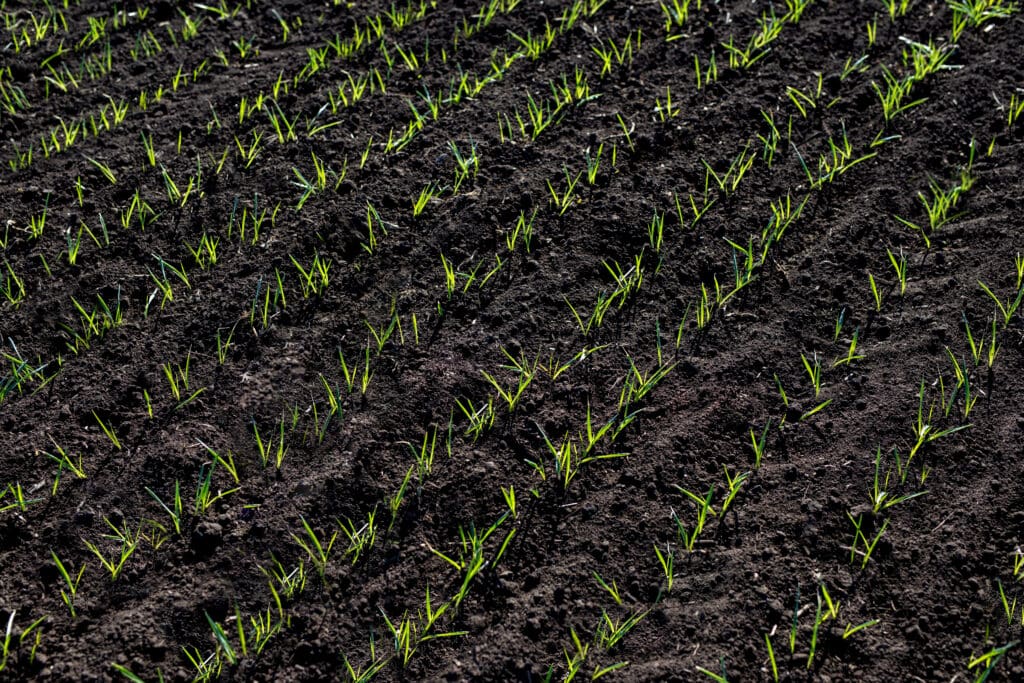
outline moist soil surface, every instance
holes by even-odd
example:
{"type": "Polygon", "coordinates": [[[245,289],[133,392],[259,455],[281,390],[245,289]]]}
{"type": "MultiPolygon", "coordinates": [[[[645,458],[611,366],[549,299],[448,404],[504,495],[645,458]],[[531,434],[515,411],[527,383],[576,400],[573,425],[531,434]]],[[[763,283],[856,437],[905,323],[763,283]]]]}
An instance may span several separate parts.
{"type": "Polygon", "coordinates": [[[8,3],[0,85],[9,96],[0,120],[2,230],[0,416],[0,631],[7,680],[464,681],[626,680],[1021,681],[1024,511],[1024,323],[1020,311],[1024,142],[1019,125],[1024,17],[1013,11],[952,32],[954,12],[943,2],[915,2],[892,18],[881,2],[817,0],[796,16],[781,3],[709,1],[663,8],[656,2],[275,2],[225,3],[56,4],[8,3]],[[881,97],[906,84],[906,93],[885,112],[881,97]],[[913,56],[941,64],[914,75],[913,56]],[[38,41],[33,18],[54,23],[38,41]]]}

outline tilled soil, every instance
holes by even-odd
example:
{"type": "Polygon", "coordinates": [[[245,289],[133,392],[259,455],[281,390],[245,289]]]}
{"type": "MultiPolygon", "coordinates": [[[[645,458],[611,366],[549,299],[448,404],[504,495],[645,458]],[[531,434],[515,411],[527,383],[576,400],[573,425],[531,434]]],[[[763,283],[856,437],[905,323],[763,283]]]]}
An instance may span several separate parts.
{"type": "MultiPolygon", "coordinates": [[[[1024,139],[1012,121],[1024,85],[1021,14],[992,18],[953,39],[947,4],[918,2],[892,20],[881,2],[817,0],[795,21],[780,2],[693,2],[681,27],[658,2],[440,2],[406,5],[378,2],[140,3],[146,15],[88,2],[63,10],[58,33],[4,48],[0,83],[31,103],[0,112],[3,217],[0,401],[0,618],[9,680],[236,680],[555,681],[599,676],[626,681],[1024,680],[1024,656],[1015,647],[1024,618],[1024,464],[1024,322],[1020,313],[1024,139]],[[916,81],[889,121],[878,95],[911,72],[907,55],[945,55],[944,66],[916,81]],[[731,67],[729,45],[744,46],[774,17],[789,17],[751,65],[731,67]],[[925,206],[953,196],[941,225],[931,228],[925,206]],[[89,17],[108,17],[104,36],[88,41],[89,17]],[[78,120],[86,134],[68,145],[67,126],[78,120]],[[88,73],[109,46],[110,71],[88,73]]],[[[29,32],[46,8],[6,7],[29,32]]]]}

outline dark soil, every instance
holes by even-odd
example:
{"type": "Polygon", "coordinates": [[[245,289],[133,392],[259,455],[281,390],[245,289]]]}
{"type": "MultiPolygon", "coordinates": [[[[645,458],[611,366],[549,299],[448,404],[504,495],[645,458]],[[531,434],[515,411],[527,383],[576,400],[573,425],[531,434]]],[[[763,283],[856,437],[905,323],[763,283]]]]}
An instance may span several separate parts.
{"type": "MultiPolygon", "coordinates": [[[[227,19],[192,3],[156,2],[87,45],[88,17],[111,16],[102,2],[67,8],[58,34],[2,52],[0,86],[21,88],[31,107],[0,112],[3,225],[0,396],[0,644],[9,635],[3,678],[73,681],[203,679],[250,681],[347,680],[381,662],[376,681],[560,681],[583,655],[577,681],[619,664],[606,681],[773,680],[766,633],[780,680],[947,681],[1024,679],[1024,650],[978,659],[1021,638],[1024,518],[1024,322],[1019,311],[1005,318],[979,282],[1011,306],[1019,288],[1024,149],[1020,126],[1007,126],[1011,94],[1022,97],[1022,15],[967,27],[953,48],[946,3],[917,2],[893,22],[878,2],[818,0],[749,68],[730,68],[725,42],[746,45],[770,3],[704,1],[670,42],[658,1],[608,2],[561,30],[570,1],[524,2],[477,30],[481,7],[468,0],[414,6],[400,31],[384,13],[406,9],[391,3],[226,2],[227,19]],[[906,101],[925,99],[886,123],[874,85],[909,73],[903,56],[929,41],[953,52],[946,66],[918,82],[906,101]],[[763,230],[788,194],[796,217],[745,286],[717,307],[714,291],[732,292],[747,248],[760,260],[763,230]],[[589,84],[535,140],[521,134],[516,118],[578,76],[589,84]],[[111,118],[110,99],[130,104],[125,120],[56,152],[49,133],[80,118],[111,118]],[[931,184],[965,188],[946,223],[925,239],[893,216],[924,226],[931,184]],[[112,71],[61,91],[45,77],[100,53],[109,40],[112,71]],[[633,56],[604,74],[595,47],[630,37],[633,56]],[[846,134],[856,165],[811,188],[846,134]],[[367,17],[382,17],[382,32],[341,57],[326,43],[368,31],[367,17]],[[329,285],[306,297],[300,273],[318,256],[329,263],[329,285]],[[536,373],[512,410],[484,374],[515,394],[514,361],[536,373]],[[465,156],[475,147],[480,166],[454,192],[454,143],[465,156]],[[635,285],[583,334],[596,302],[616,290],[616,278],[635,285]],[[86,542],[118,564],[122,534],[138,541],[115,580],[86,542]],[[357,556],[348,537],[375,512],[373,545],[357,556]],[[740,182],[714,183],[741,154],[755,158],[740,182]],[[55,557],[81,582],[70,614],[55,557]],[[176,481],[183,501],[179,532],[147,488],[172,508],[176,481]],[[484,84],[473,98],[448,96],[463,73],[484,84]],[[554,39],[535,57],[515,53],[549,26],[554,39]],[[295,121],[295,138],[279,142],[267,112],[295,121]],[[402,150],[386,149],[414,121],[410,102],[425,120],[402,150]],[[699,506],[710,489],[713,512],[688,550],[699,506]],[[311,558],[306,524],[330,550],[324,567],[311,558]],[[781,132],[774,158],[765,153],[765,111],[781,132]],[[299,203],[320,159],[328,185],[299,203]],[[193,255],[204,235],[219,241],[214,264],[193,255]],[[510,241],[518,217],[534,217],[532,240],[510,241]],[[552,198],[581,172],[574,198],[562,212],[552,198]],[[572,481],[552,456],[570,438],[572,481]],[[412,204],[432,183],[443,190],[416,216],[412,204]],[[609,633],[635,614],[641,620],[609,648],[609,633]],[[696,87],[694,54],[705,82],[713,50],[719,77],[696,87]],[[210,505],[197,504],[197,486],[212,469],[210,505]],[[375,83],[349,108],[350,79],[375,83]],[[240,98],[252,106],[262,92],[264,109],[240,121],[240,98]],[[887,250],[908,265],[903,294],[887,250]],[[763,456],[757,463],[750,439],[768,425],[763,456]],[[670,588],[654,548],[675,558],[670,588]],[[695,224],[689,197],[702,204],[706,185],[710,209],[695,224]],[[665,217],[662,244],[651,244],[652,215],[665,217]],[[184,15],[202,20],[193,39],[183,41],[184,15]],[[957,385],[953,357],[963,368],[973,404],[957,385]],[[883,504],[872,510],[877,455],[883,504]],[[408,648],[395,641],[401,623],[413,624],[408,648]],[[612,426],[587,450],[587,414],[593,431],[612,426]],[[585,169],[602,144],[599,170],[590,182],[585,169]],[[416,455],[434,446],[433,465],[417,468],[416,455]],[[802,358],[822,369],[817,393],[802,358]],[[309,51],[324,49],[326,64],[313,71],[309,51]],[[700,320],[702,287],[710,295],[709,321],[700,320]],[[869,47],[866,24],[877,17],[877,42],[869,47]],[[409,69],[395,43],[421,63],[409,69]],[[143,56],[148,34],[162,49],[143,56]],[[673,116],[660,118],[670,87],[673,116]],[[188,83],[171,93],[179,66],[188,83]],[[173,397],[165,363],[182,392],[173,397]],[[251,165],[243,156],[261,134],[251,165]]],[[[46,7],[6,3],[22,27],[46,7]]]]}

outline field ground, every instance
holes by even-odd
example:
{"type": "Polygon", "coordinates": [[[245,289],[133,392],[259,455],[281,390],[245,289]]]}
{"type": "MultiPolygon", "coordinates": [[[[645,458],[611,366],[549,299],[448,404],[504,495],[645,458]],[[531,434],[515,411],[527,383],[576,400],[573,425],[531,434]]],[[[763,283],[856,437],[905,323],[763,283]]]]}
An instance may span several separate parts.
{"type": "Polygon", "coordinates": [[[1024,458],[1024,264],[1021,213],[1024,202],[1024,19],[1014,2],[648,0],[246,1],[4,3],[0,76],[0,454],[0,676],[11,680],[752,681],[1007,681],[1024,679],[1024,458]]]}

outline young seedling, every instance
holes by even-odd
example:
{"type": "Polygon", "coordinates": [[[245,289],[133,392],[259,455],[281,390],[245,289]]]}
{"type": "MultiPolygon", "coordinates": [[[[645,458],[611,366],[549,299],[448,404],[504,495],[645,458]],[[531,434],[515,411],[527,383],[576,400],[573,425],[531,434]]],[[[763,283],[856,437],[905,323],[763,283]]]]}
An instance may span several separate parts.
{"type": "Polygon", "coordinates": [[[978,281],[979,286],[995,303],[1002,316],[1003,330],[1008,326],[1011,319],[1018,309],[1024,299],[1024,288],[1018,284],[1016,295],[1008,298],[1005,304],[991,289],[988,285],[979,280],[978,281]]]}
{"type": "Polygon", "coordinates": [[[754,468],[759,470],[765,452],[767,436],[773,421],[769,418],[766,422],[764,427],[759,437],[758,437],[753,428],[749,429],[750,438],[755,457],[754,468]]]}
{"type": "Polygon", "coordinates": [[[84,158],[100,171],[104,177],[108,180],[111,185],[118,183],[116,177],[109,166],[100,161],[90,157],[86,156],[84,158]]]}
{"type": "Polygon", "coordinates": [[[779,681],[778,667],[773,646],[772,645],[769,633],[765,633],[764,638],[773,680],[776,683],[779,681]]]}
{"type": "MultiPolygon", "coordinates": [[[[715,50],[713,47],[706,68],[702,70],[700,58],[695,52],[694,57],[694,67],[696,87],[698,91],[706,88],[709,84],[717,82],[718,78],[718,70],[715,50]]],[[[730,67],[734,66],[732,53],[730,53],[730,67]]],[[[730,44],[723,44],[728,52],[730,48],[730,44]]]]}
{"type": "Polygon", "coordinates": [[[176,402],[175,411],[194,401],[206,388],[202,387],[188,395],[184,392],[189,392],[191,352],[189,352],[183,365],[173,365],[169,362],[162,364],[161,368],[168,382],[172,396],[176,402]]]}
{"type": "MultiPolygon", "coordinates": [[[[886,66],[881,66],[884,84],[882,87],[872,80],[871,85],[879,99],[883,110],[884,119],[887,124],[904,112],[925,102],[928,98],[921,98],[910,101],[906,101],[910,94],[915,81],[913,77],[902,79],[892,73],[886,66]]],[[[872,39],[872,27],[869,23],[869,39],[872,39]]]]}
{"type": "Polygon", "coordinates": [[[517,500],[514,485],[511,485],[507,488],[501,486],[502,495],[507,507],[513,518],[518,518],[517,507],[517,500]]]}
{"type": "Polygon", "coordinates": [[[679,364],[675,362],[668,364],[658,364],[648,373],[644,373],[639,370],[632,358],[628,357],[631,366],[623,382],[623,388],[620,394],[618,405],[620,413],[626,415],[629,407],[641,401],[654,390],[669,373],[679,364]]]}
{"type": "Polygon", "coordinates": [[[724,657],[719,657],[719,669],[720,673],[712,671],[700,666],[696,667],[696,671],[705,675],[716,683],[729,683],[724,657]]]}
{"type": "Polygon", "coordinates": [[[51,549],[51,556],[61,576],[64,580],[66,587],[61,589],[61,597],[68,609],[72,620],[77,617],[75,602],[78,588],[87,565],[83,562],[77,574],[72,579],[72,573],[51,549]]]}
{"type": "Polygon", "coordinates": [[[30,499],[25,497],[23,488],[19,482],[9,483],[9,484],[0,494],[0,512],[4,512],[10,510],[17,510],[21,512],[28,512],[28,505],[41,502],[43,498],[34,498],[30,499]],[[10,496],[9,502],[4,505],[4,499],[10,496]]]}
{"type": "Polygon", "coordinates": [[[233,459],[233,455],[229,450],[225,456],[223,456],[200,440],[196,443],[202,446],[212,458],[211,464],[215,465],[219,465],[227,471],[236,484],[240,483],[237,468],[233,459]]]}
{"type": "Polygon", "coordinates": [[[910,0],[880,0],[884,8],[887,12],[892,22],[895,22],[896,18],[899,17],[905,16],[910,6],[910,0]]]}
{"type": "Polygon", "coordinates": [[[288,451],[288,447],[285,443],[285,418],[282,417],[278,425],[278,438],[276,448],[273,442],[273,438],[264,441],[260,434],[258,427],[254,419],[252,423],[253,433],[261,463],[265,468],[272,460],[278,470],[281,468],[284,459],[288,451]]]}
{"type": "Polygon", "coordinates": [[[33,240],[37,240],[44,234],[48,211],[48,206],[51,195],[47,193],[44,204],[44,208],[41,214],[37,216],[30,216],[28,228],[28,232],[33,240]]]}
{"type": "Polygon", "coordinates": [[[664,213],[659,213],[656,209],[647,228],[648,242],[649,245],[656,254],[660,254],[663,245],[664,237],[664,226],[665,218],[664,213]]]}
{"type": "MultiPolygon", "coordinates": [[[[110,665],[112,669],[123,676],[127,680],[131,683],[146,683],[146,681],[137,675],[130,669],[124,666],[114,662],[113,661],[110,665]]],[[[163,679],[163,675],[160,669],[157,668],[158,680],[162,683],[163,679]]]]}
{"type": "Polygon", "coordinates": [[[840,601],[833,601],[824,582],[819,587],[819,600],[824,599],[824,609],[822,613],[820,621],[823,623],[829,619],[838,620],[840,601]]]}
{"type": "Polygon", "coordinates": [[[573,177],[565,166],[563,169],[566,182],[566,189],[560,194],[554,187],[550,180],[547,181],[547,185],[552,196],[553,203],[559,210],[559,216],[563,215],[574,202],[575,192],[576,185],[583,174],[582,170],[573,177]]]}
{"type": "Polygon", "coordinates": [[[806,666],[809,671],[812,667],[817,651],[818,636],[820,627],[823,621],[822,614],[822,597],[820,591],[817,596],[817,606],[812,629],[806,666]]]}
{"type": "Polygon", "coordinates": [[[968,669],[971,670],[981,667],[985,667],[975,680],[975,683],[984,683],[998,664],[1006,654],[1010,650],[1017,646],[1019,641],[1012,641],[1003,646],[994,648],[983,654],[976,657],[972,657],[968,664],[968,669]]]}
{"type": "MultiPolygon", "coordinates": [[[[12,610],[8,619],[2,642],[0,642],[0,673],[6,668],[10,657],[14,628],[14,619],[18,610],[12,610]]],[[[19,647],[34,633],[34,642],[29,655],[29,662],[35,662],[36,653],[41,642],[42,632],[40,626],[48,617],[44,615],[24,629],[19,636],[18,643],[19,647]]]]}
{"type": "Polygon", "coordinates": [[[712,508],[711,503],[715,487],[710,487],[706,495],[702,497],[675,484],[678,490],[683,493],[695,504],[697,511],[696,521],[692,529],[687,530],[678,516],[673,510],[672,515],[676,523],[677,533],[682,540],[684,546],[688,552],[693,552],[697,540],[703,531],[709,516],[717,516],[716,511],[712,508]]]}
{"type": "Polygon", "coordinates": [[[312,295],[320,296],[330,284],[329,270],[332,264],[330,260],[322,258],[319,253],[315,253],[314,258],[308,269],[304,268],[293,256],[289,256],[300,275],[300,282],[304,298],[308,298],[312,295]]]}
{"type": "Polygon", "coordinates": [[[370,659],[369,665],[365,668],[356,668],[350,662],[347,655],[343,654],[342,656],[348,678],[351,683],[369,683],[392,659],[384,655],[378,656],[376,646],[376,640],[373,629],[370,630],[370,641],[369,645],[370,659]]]}
{"type": "Polygon", "coordinates": [[[903,253],[901,248],[899,254],[899,258],[896,257],[891,250],[887,249],[887,254],[897,276],[897,280],[899,283],[899,291],[901,298],[905,294],[907,282],[907,260],[903,253]]]}
{"type": "MultiPolygon", "coordinates": [[[[576,676],[582,668],[589,653],[590,643],[584,643],[579,637],[574,627],[570,626],[570,632],[574,649],[571,654],[568,648],[563,648],[563,652],[566,660],[567,671],[563,680],[568,681],[574,680],[576,676]]],[[[549,683],[552,675],[554,672],[554,667],[550,667],[545,678],[545,683],[549,683]]]]}
{"type": "Polygon", "coordinates": [[[1014,550],[1013,557],[1013,576],[1019,580],[1024,579],[1024,551],[1019,546],[1014,550]]]}
{"type": "Polygon", "coordinates": [[[43,453],[52,460],[58,464],[58,472],[54,482],[51,495],[55,495],[62,473],[66,470],[70,471],[79,479],[85,479],[87,478],[84,468],[81,455],[78,455],[77,459],[73,460],[55,440],[51,436],[50,438],[58,455],[47,452],[43,453]]]}
{"type": "Polygon", "coordinates": [[[833,363],[832,367],[834,368],[852,363],[852,361],[865,358],[864,354],[855,354],[859,338],[859,328],[856,328],[853,334],[845,357],[837,358],[833,363]]]}
{"type": "Polygon", "coordinates": [[[444,254],[440,254],[442,265],[445,289],[447,294],[447,300],[451,300],[456,290],[457,283],[456,276],[455,264],[447,260],[444,254]]]}
{"type": "Polygon", "coordinates": [[[514,412],[519,403],[524,392],[532,382],[536,375],[539,359],[535,360],[531,366],[525,358],[515,359],[506,349],[502,348],[503,353],[507,356],[513,365],[501,366],[506,369],[512,370],[517,377],[517,382],[514,387],[506,390],[497,379],[485,371],[481,370],[483,377],[498,393],[499,397],[507,403],[509,412],[514,412]]]}
{"type": "Polygon", "coordinates": [[[368,329],[373,342],[372,345],[375,348],[376,356],[380,356],[396,329],[399,333],[399,340],[404,346],[404,336],[400,322],[400,317],[397,312],[397,302],[392,299],[390,317],[378,328],[371,324],[369,320],[364,319],[364,324],[368,329]]]}
{"type": "Polygon", "coordinates": [[[725,472],[726,482],[728,488],[719,510],[717,514],[721,517],[724,517],[728,509],[738,493],[740,488],[749,476],[749,472],[734,475],[730,475],[729,471],[727,466],[722,466],[725,472]]]}
{"type": "Polygon", "coordinates": [[[367,227],[367,238],[366,242],[361,242],[361,246],[368,254],[372,255],[376,249],[378,244],[378,238],[374,226],[376,226],[384,236],[388,236],[386,225],[376,208],[367,201],[366,221],[367,227]]]}
{"type": "Polygon", "coordinates": [[[875,306],[875,311],[880,312],[883,296],[873,276],[869,271],[868,275],[870,287],[875,306]]]}
{"type": "Polygon", "coordinates": [[[216,649],[207,656],[203,656],[197,647],[184,647],[181,649],[196,672],[193,680],[200,681],[208,681],[220,675],[223,668],[223,662],[220,649],[216,649]]]}
{"type": "Polygon", "coordinates": [[[213,493],[213,474],[217,464],[216,461],[210,464],[203,464],[200,468],[193,505],[193,512],[197,517],[201,516],[219,500],[240,490],[240,486],[225,491],[217,490],[216,494],[213,493]]]}
{"type": "Polygon", "coordinates": [[[662,123],[668,119],[677,117],[680,113],[679,107],[673,107],[670,86],[666,86],[665,99],[664,103],[657,97],[655,101],[655,112],[662,123]]]}
{"type": "Polygon", "coordinates": [[[919,405],[916,422],[914,429],[916,440],[907,457],[907,465],[924,446],[934,441],[972,426],[971,424],[966,424],[941,430],[935,430],[932,422],[934,403],[930,406],[926,416],[923,408],[925,392],[924,380],[921,380],[919,392],[919,405]]]}
{"type": "Polygon", "coordinates": [[[444,553],[428,545],[429,550],[434,554],[455,568],[462,577],[462,582],[460,588],[453,599],[453,605],[457,610],[468,593],[471,582],[485,567],[497,565],[517,530],[513,528],[505,538],[492,560],[486,561],[484,557],[484,545],[489,537],[502,525],[509,516],[507,511],[484,532],[478,532],[472,524],[468,530],[463,527],[459,527],[460,543],[458,559],[444,553]]]}
{"type": "Polygon", "coordinates": [[[861,74],[865,73],[870,69],[870,65],[866,63],[868,58],[868,54],[863,54],[855,60],[852,56],[848,57],[840,74],[840,80],[844,81],[851,76],[855,74],[861,74]]]}
{"type": "Polygon", "coordinates": [[[437,436],[437,428],[435,424],[432,432],[428,430],[424,434],[422,442],[418,449],[409,442],[399,442],[406,445],[410,450],[416,462],[417,477],[421,488],[425,482],[426,479],[432,472],[433,463],[436,450],[437,436]]]}
{"type": "Polygon", "coordinates": [[[788,634],[788,642],[791,655],[795,653],[797,638],[799,630],[800,602],[800,586],[798,583],[796,591],[790,626],[788,634]]]}
{"type": "MultiPolygon", "coordinates": [[[[664,574],[666,582],[664,592],[670,593],[672,589],[674,578],[674,563],[675,555],[669,543],[663,553],[657,545],[653,546],[658,560],[664,574]]],[[[661,594],[659,590],[659,599],[661,594]]]]}
{"type": "Polygon", "coordinates": [[[890,520],[887,517],[883,522],[874,538],[869,540],[862,530],[863,516],[859,516],[855,519],[849,512],[847,515],[855,529],[854,537],[850,547],[850,564],[854,563],[856,556],[860,555],[862,559],[861,566],[862,571],[866,566],[878,542],[887,529],[890,520]],[[863,547],[863,550],[858,550],[858,547],[863,547]]]}
{"type": "Polygon", "coordinates": [[[463,153],[454,141],[449,141],[449,147],[452,157],[455,162],[454,182],[452,190],[453,193],[458,193],[460,188],[465,181],[470,178],[475,178],[479,170],[479,157],[477,153],[477,144],[471,139],[469,144],[470,146],[470,151],[468,155],[463,153]]]}
{"type": "Polygon", "coordinates": [[[338,535],[336,530],[327,541],[322,541],[306,520],[299,516],[305,531],[305,536],[291,535],[296,544],[308,554],[319,575],[323,580],[331,551],[338,535]]]}
{"type": "Polygon", "coordinates": [[[588,185],[593,186],[596,184],[600,166],[601,157],[604,145],[602,141],[599,145],[595,153],[591,156],[591,150],[588,146],[584,154],[586,166],[586,177],[588,185]]]}
{"type": "Polygon", "coordinates": [[[277,558],[271,553],[271,561],[275,564],[269,570],[259,565],[259,570],[269,578],[268,585],[277,609],[280,623],[286,624],[290,623],[290,617],[285,614],[281,598],[289,600],[303,592],[305,587],[306,578],[304,561],[300,559],[297,566],[290,572],[286,570],[277,558]]]}
{"type": "Polygon", "coordinates": [[[798,88],[791,86],[786,86],[786,93],[790,100],[800,113],[802,118],[807,118],[807,113],[808,109],[817,109],[817,98],[821,95],[822,79],[822,74],[818,73],[818,90],[810,95],[806,93],[798,88]]]}
{"type": "Polygon", "coordinates": [[[469,423],[465,432],[466,436],[472,436],[474,442],[487,431],[493,427],[496,417],[493,401],[493,397],[488,397],[487,402],[481,404],[478,408],[468,397],[465,402],[456,398],[456,404],[469,423]]]}
{"type": "Polygon", "coordinates": [[[621,129],[631,152],[636,150],[632,137],[632,133],[635,127],[634,125],[627,125],[621,114],[616,113],[616,116],[621,129]]]}
{"type": "Polygon", "coordinates": [[[408,489],[409,484],[416,470],[415,463],[408,468],[400,485],[394,494],[388,498],[387,502],[390,514],[390,521],[384,536],[389,535],[398,519],[398,513],[405,499],[408,489]]]}
{"type": "Polygon", "coordinates": [[[636,612],[620,622],[612,619],[605,610],[602,610],[602,619],[595,634],[597,643],[601,645],[605,650],[611,650],[648,615],[649,611],[636,612]]]}
{"type": "Polygon", "coordinates": [[[849,623],[844,627],[842,638],[845,640],[851,637],[862,630],[869,628],[880,623],[880,619],[872,619],[856,625],[849,623]]]}
{"type": "Polygon", "coordinates": [[[295,132],[295,125],[298,121],[301,112],[297,114],[291,119],[285,114],[276,100],[271,100],[269,104],[264,104],[263,110],[271,124],[274,130],[279,143],[283,145],[292,141],[297,141],[297,136],[295,132]],[[269,106],[273,104],[273,109],[269,106]]]}
{"type": "MultiPolygon", "coordinates": [[[[163,268],[164,265],[169,265],[161,262],[162,266],[161,275],[157,276],[151,270],[147,268],[149,274],[156,287],[150,294],[143,311],[144,318],[148,318],[148,312],[151,305],[159,293],[162,295],[160,306],[161,311],[167,303],[174,301],[174,296],[172,284],[163,268]]],[[[186,286],[190,288],[190,285],[183,271],[179,271],[171,266],[172,272],[182,279],[186,286]]]]}
{"type": "MultiPolygon", "coordinates": [[[[968,320],[965,313],[962,312],[962,319],[965,333],[974,363],[976,367],[980,364],[984,352],[985,342],[984,336],[979,341],[975,339],[968,320]]],[[[993,330],[994,334],[992,338],[994,344],[996,337],[995,331],[996,315],[993,318],[993,330]]]]}
{"type": "Polygon", "coordinates": [[[216,335],[216,341],[218,364],[222,365],[226,362],[228,352],[233,344],[232,340],[238,323],[237,322],[232,327],[226,338],[222,338],[221,333],[221,329],[218,328],[216,335]]]}
{"type": "MultiPolygon", "coordinates": [[[[629,453],[611,453],[599,455],[591,455],[585,452],[581,455],[578,445],[572,439],[567,432],[558,446],[551,441],[543,430],[538,427],[547,447],[554,460],[556,474],[562,484],[564,489],[568,489],[571,482],[579,473],[584,465],[596,461],[626,457],[629,453]]],[[[535,462],[532,466],[537,469],[535,462]]]]}
{"type": "Polygon", "coordinates": [[[1007,620],[1008,626],[1012,626],[1015,619],[1017,602],[1017,598],[1015,596],[1011,604],[1008,598],[1001,580],[997,578],[997,583],[1001,601],[1007,620]]]}
{"type": "Polygon", "coordinates": [[[377,510],[375,506],[367,515],[367,521],[358,528],[353,521],[347,518],[345,522],[338,520],[338,524],[348,540],[349,544],[344,553],[351,556],[353,565],[374,546],[376,539],[376,528],[375,518],[377,510]]]}
{"type": "Polygon", "coordinates": [[[112,529],[113,533],[104,535],[104,538],[120,541],[121,545],[119,553],[108,559],[102,551],[94,544],[82,538],[84,544],[100,561],[102,565],[111,575],[111,580],[116,580],[120,575],[126,562],[138,547],[140,539],[139,531],[133,532],[128,528],[127,522],[119,529],[105,516],[104,521],[112,529]]]}
{"type": "MultiPolygon", "coordinates": [[[[218,659],[222,654],[225,661],[231,666],[237,665],[239,657],[231,643],[221,624],[216,623],[208,613],[204,611],[205,616],[216,644],[216,649],[215,653],[218,659]]],[[[244,634],[244,623],[237,619],[237,605],[236,608],[236,619],[239,630],[240,638],[240,648],[247,649],[247,646],[244,634]]]]}
{"type": "Polygon", "coordinates": [[[876,451],[875,466],[875,471],[872,488],[870,495],[873,513],[877,514],[899,504],[927,494],[927,490],[914,492],[900,496],[892,496],[889,490],[889,477],[891,470],[887,470],[883,478],[881,474],[881,464],[882,454],[879,446],[876,451]]]}
{"type": "MultiPolygon", "coordinates": [[[[533,98],[532,94],[527,93],[527,105],[526,118],[524,119],[517,106],[513,112],[520,131],[524,138],[532,141],[537,139],[543,132],[551,126],[558,123],[565,114],[567,104],[564,100],[557,98],[539,102],[533,98]]],[[[511,134],[511,127],[508,128],[511,134]]]]}
{"type": "Polygon", "coordinates": [[[718,174],[705,159],[700,159],[705,168],[704,197],[708,196],[710,188],[710,181],[712,180],[721,193],[727,196],[735,193],[746,174],[752,166],[757,157],[755,151],[750,149],[751,144],[749,140],[745,146],[733,160],[724,173],[718,174]]]}
{"type": "MultiPolygon", "coordinates": [[[[782,384],[780,379],[777,374],[773,375],[777,391],[779,394],[785,408],[789,409],[789,403],[787,394],[782,384]]],[[[780,424],[781,427],[781,421],[780,424]]]]}
{"type": "MultiPolygon", "coordinates": [[[[7,272],[0,284],[0,292],[4,293],[4,298],[11,304],[14,309],[19,308],[21,304],[25,299],[27,295],[24,279],[19,276],[9,262],[5,261],[7,272]]],[[[0,248],[6,249],[6,242],[0,244],[0,248]]]]}
{"type": "Polygon", "coordinates": [[[92,411],[93,416],[100,428],[112,443],[117,450],[122,450],[122,445],[112,427],[108,427],[96,413],[95,411],[92,411]]]}
{"type": "Polygon", "coordinates": [[[921,234],[926,244],[926,249],[930,249],[930,238],[940,228],[963,215],[962,213],[951,214],[951,211],[957,207],[962,196],[973,186],[975,179],[971,173],[975,152],[975,145],[972,139],[970,146],[968,163],[960,169],[959,182],[946,189],[934,178],[929,180],[930,198],[922,192],[918,192],[918,198],[924,208],[929,220],[927,229],[899,216],[893,215],[896,220],[921,234]]]}
{"type": "Polygon", "coordinates": [[[809,376],[814,392],[815,398],[820,394],[821,384],[821,374],[822,370],[820,362],[817,358],[816,352],[812,354],[813,363],[801,352],[801,358],[804,366],[809,376]]]}
{"type": "Polygon", "coordinates": [[[698,207],[697,201],[694,198],[694,194],[690,193],[688,198],[693,216],[691,220],[685,219],[682,204],[679,199],[678,193],[673,193],[676,210],[676,214],[681,228],[694,227],[708,211],[718,200],[718,197],[710,198],[706,191],[701,197],[701,206],[698,207]]]}
{"type": "MultiPolygon", "coordinates": [[[[339,347],[338,351],[339,361],[345,381],[347,389],[350,394],[354,392],[357,387],[365,394],[373,374],[371,369],[370,354],[370,344],[368,343],[363,352],[364,359],[362,373],[356,363],[350,368],[346,362],[341,348],[339,347]]],[[[415,329],[415,315],[414,317],[414,331],[415,329]]]]}
{"type": "Polygon", "coordinates": [[[434,638],[443,637],[452,637],[466,634],[464,632],[457,632],[429,635],[425,632],[421,632],[421,626],[406,611],[396,623],[390,619],[381,606],[380,610],[389,631],[393,635],[395,651],[403,667],[407,666],[421,643],[434,638]]]}
{"type": "Polygon", "coordinates": [[[183,509],[183,505],[180,490],[180,482],[176,479],[175,484],[172,506],[168,506],[154,491],[147,487],[145,489],[149,494],[161,507],[167,513],[171,520],[176,533],[180,535],[183,509]]]}
{"type": "Polygon", "coordinates": [[[441,189],[436,183],[430,183],[423,188],[416,199],[413,200],[412,204],[414,217],[420,216],[425,210],[428,203],[436,196],[440,195],[441,189]]]}
{"type": "Polygon", "coordinates": [[[618,588],[617,583],[613,580],[610,585],[602,578],[598,572],[594,571],[592,573],[595,580],[601,588],[603,588],[613,599],[617,605],[622,605],[623,603],[620,592],[618,588]]]}
{"type": "Polygon", "coordinates": [[[581,443],[585,443],[584,450],[584,454],[588,455],[593,451],[596,446],[606,435],[610,435],[610,431],[619,415],[615,414],[608,421],[595,430],[592,418],[591,408],[588,401],[585,419],[585,433],[579,434],[578,439],[581,443]]]}
{"type": "Polygon", "coordinates": [[[781,133],[776,125],[773,113],[769,111],[761,110],[761,114],[768,126],[768,130],[766,134],[758,133],[757,137],[762,142],[762,158],[766,165],[771,168],[780,143],[782,138],[781,133]]]}
{"type": "Polygon", "coordinates": [[[216,264],[218,259],[217,250],[220,242],[220,238],[214,238],[204,232],[199,242],[195,247],[187,243],[185,245],[194,258],[196,264],[204,271],[216,264]]]}

